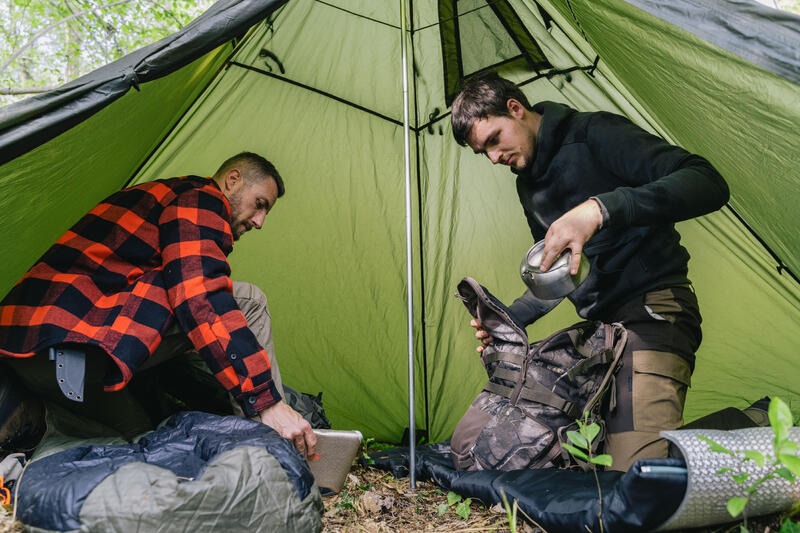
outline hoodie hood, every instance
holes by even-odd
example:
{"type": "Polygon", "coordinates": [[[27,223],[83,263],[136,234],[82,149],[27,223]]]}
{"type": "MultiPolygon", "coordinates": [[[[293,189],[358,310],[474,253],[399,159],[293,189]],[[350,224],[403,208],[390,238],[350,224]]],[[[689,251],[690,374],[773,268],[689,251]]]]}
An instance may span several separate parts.
{"type": "Polygon", "coordinates": [[[563,104],[549,101],[543,101],[533,105],[533,111],[539,113],[542,117],[535,142],[534,158],[530,165],[519,174],[529,179],[535,179],[545,173],[552,159],[561,147],[563,139],[567,132],[570,120],[577,112],[573,109],[563,104]]]}

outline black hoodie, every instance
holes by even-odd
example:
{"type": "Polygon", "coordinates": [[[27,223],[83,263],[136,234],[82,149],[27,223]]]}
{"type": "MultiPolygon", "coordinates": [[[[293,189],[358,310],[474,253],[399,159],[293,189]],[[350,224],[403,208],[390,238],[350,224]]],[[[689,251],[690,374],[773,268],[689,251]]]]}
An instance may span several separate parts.
{"type": "MultiPolygon", "coordinates": [[[[597,198],[605,208],[603,225],[582,249],[591,266],[588,278],[569,297],[581,317],[593,319],[613,319],[613,311],[636,296],[666,286],[689,283],[687,263],[690,255],[682,245],[673,223],[709,213],[720,208],[728,201],[729,191],[726,182],[707,160],[670,144],[638,127],[624,117],[606,112],[578,112],[562,104],[541,101],[532,109],[542,115],[532,163],[521,171],[516,181],[517,189],[534,241],[543,239],[550,224],[572,208],[592,197],[597,198]]],[[[527,292],[510,307],[521,324],[530,324],[555,306],[559,301],[542,301],[527,292]]]]}

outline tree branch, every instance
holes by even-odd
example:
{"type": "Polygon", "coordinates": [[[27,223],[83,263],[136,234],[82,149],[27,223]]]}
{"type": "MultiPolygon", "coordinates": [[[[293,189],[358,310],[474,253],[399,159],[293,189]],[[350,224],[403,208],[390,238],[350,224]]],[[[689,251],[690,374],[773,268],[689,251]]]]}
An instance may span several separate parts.
{"type": "Polygon", "coordinates": [[[14,95],[35,94],[47,92],[53,90],[59,86],[52,85],[54,86],[31,87],[23,88],[11,88],[13,87],[0,88],[0,95],[14,95]]]}

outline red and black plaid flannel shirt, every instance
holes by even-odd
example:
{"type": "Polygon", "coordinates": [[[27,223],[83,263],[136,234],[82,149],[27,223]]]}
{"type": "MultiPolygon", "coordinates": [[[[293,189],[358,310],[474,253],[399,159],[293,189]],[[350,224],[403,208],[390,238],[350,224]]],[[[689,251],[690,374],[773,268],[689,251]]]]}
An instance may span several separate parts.
{"type": "Polygon", "coordinates": [[[281,399],[271,378],[269,358],[256,339],[233,298],[229,264],[226,258],[234,246],[230,223],[230,205],[213,180],[191,176],[144,183],[121,191],[101,202],[71,228],[35,264],[0,303],[0,355],[26,358],[62,342],[97,345],[110,355],[117,366],[106,376],[105,391],[121,390],[131,379],[134,372],[158,347],[166,330],[176,319],[221,384],[241,403],[246,414],[250,416],[281,399]]]}

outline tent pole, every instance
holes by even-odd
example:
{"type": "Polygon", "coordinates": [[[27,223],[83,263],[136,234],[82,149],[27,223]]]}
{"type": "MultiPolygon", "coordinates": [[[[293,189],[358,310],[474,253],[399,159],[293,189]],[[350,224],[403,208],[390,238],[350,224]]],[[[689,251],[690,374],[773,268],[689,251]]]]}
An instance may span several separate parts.
{"type": "Polygon", "coordinates": [[[407,71],[408,73],[406,42],[406,17],[405,0],[400,0],[402,68],[403,100],[404,152],[405,194],[406,222],[407,313],[408,353],[408,384],[409,406],[409,465],[410,487],[413,491],[416,487],[416,474],[415,447],[416,443],[415,426],[415,379],[414,346],[413,299],[412,256],[412,202],[411,198],[409,120],[408,85],[407,71]]]}

